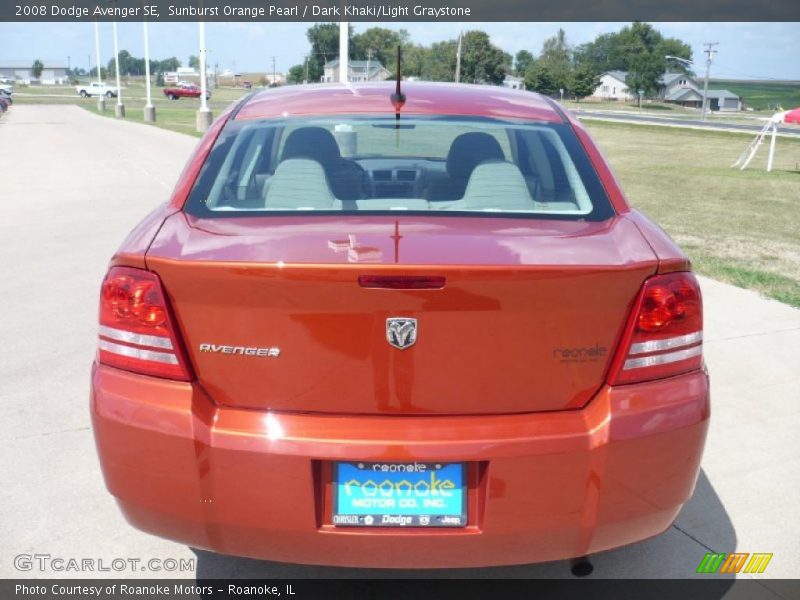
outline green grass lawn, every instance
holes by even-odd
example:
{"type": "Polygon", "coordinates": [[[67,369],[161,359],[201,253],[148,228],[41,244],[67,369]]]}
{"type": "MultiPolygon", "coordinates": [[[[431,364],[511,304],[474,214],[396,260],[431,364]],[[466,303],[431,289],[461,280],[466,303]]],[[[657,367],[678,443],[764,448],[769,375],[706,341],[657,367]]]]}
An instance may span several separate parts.
{"type": "Polygon", "coordinates": [[[688,253],[697,271],[710,277],[755,290],[800,308],[800,153],[800,140],[778,138],[774,168],[770,174],[765,171],[767,147],[763,146],[746,171],[733,170],[730,166],[751,141],[752,135],[709,132],[695,130],[587,121],[587,126],[607,157],[630,202],[658,222],[688,253]]]}
{"type": "MultiPolygon", "coordinates": [[[[73,86],[56,87],[52,86],[18,87],[14,97],[16,104],[75,104],[95,113],[114,118],[117,98],[106,98],[106,109],[103,113],[97,110],[97,98],[82,98],[78,96],[73,86]]],[[[196,136],[201,135],[196,131],[195,116],[200,104],[199,99],[184,98],[172,101],[163,96],[162,87],[152,86],[152,96],[153,104],[156,108],[156,125],[168,129],[196,136]]],[[[146,91],[143,83],[133,83],[122,88],[122,97],[126,112],[126,120],[144,122],[144,107],[146,103],[146,91]]],[[[225,108],[249,92],[241,88],[229,88],[221,87],[212,91],[212,96],[208,104],[215,116],[223,112],[225,108]]]]}

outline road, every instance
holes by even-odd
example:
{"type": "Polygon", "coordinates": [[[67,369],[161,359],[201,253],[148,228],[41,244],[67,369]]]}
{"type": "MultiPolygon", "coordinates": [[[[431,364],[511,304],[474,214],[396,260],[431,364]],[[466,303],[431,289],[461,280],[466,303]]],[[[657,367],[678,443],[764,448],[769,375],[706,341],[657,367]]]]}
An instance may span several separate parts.
{"type": "MultiPolygon", "coordinates": [[[[570,109],[573,113],[582,119],[589,119],[613,121],[652,125],[678,127],[684,127],[717,131],[740,132],[756,134],[760,132],[766,122],[753,119],[753,124],[716,122],[712,120],[704,122],[694,119],[640,114],[630,111],[621,111],[593,109],[570,109]]],[[[800,127],[788,125],[779,125],[778,130],[779,135],[786,137],[793,137],[800,138],[800,127]]]]}
{"type": "MultiPolygon", "coordinates": [[[[217,555],[192,549],[138,532],[125,523],[103,483],[96,458],[88,411],[89,367],[95,350],[97,293],[108,260],[125,235],[142,216],[165,199],[196,139],[181,134],[92,115],[77,106],[15,106],[0,122],[3,204],[0,233],[6,253],[0,278],[0,370],[0,498],[0,577],[65,576],[184,576],[343,577],[394,573],[286,565],[217,555]],[[35,553],[54,557],[103,559],[107,566],[113,558],[196,558],[195,567],[183,573],[143,573],[127,570],[108,573],[67,573],[15,570],[14,556],[35,553]]],[[[593,577],[691,577],[706,551],[774,552],[774,557],[763,577],[764,597],[778,597],[769,578],[797,576],[796,559],[800,554],[800,406],[796,400],[800,381],[800,311],[729,285],[702,279],[706,310],[706,358],[712,375],[713,413],[710,435],[697,491],[667,533],[635,546],[596,555],[593,577]]],[[[561,562],[540,565],[458,571],[402,573],[406,577],[568,577],[569,564],[561,562]]]]}

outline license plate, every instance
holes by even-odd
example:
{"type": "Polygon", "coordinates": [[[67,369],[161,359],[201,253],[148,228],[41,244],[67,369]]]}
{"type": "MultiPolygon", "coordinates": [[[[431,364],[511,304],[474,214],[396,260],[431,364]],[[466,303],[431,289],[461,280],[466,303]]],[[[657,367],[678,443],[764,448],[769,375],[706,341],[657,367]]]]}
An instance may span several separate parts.
{"type": "Polygon", "coordinates": [[[337,526],[371,527],[466,527],[466,495],[465,466],[460,463],[408,463],[336,462],[334,468],[333,524],[337,526]]]}

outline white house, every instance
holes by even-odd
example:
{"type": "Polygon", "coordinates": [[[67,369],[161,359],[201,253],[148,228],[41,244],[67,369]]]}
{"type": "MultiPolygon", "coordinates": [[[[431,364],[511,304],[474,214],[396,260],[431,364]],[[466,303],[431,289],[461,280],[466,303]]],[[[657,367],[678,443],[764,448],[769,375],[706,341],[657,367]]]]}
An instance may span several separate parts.
{"type": "MultiPolygon", "coordinates": [[[[657,98],[665,102],[698,108],[702,108],[702,87],[693,76],[685,73],[673,72],[663,73],[660,79],[660,87],[657,94],[657,98]]],[[[628,89],[625,81],[628,73],[621,71],[610,71],[602,74],[600,84],[592,96],[597,98],[614,100],[631,101],[636,99],[636,92],[628,89]]],[[[716,90],[708,89],[708,106],[711,111],[737,111],[742,109],[742,99],[727,90],[716,90]]]]}
{"type": "Polygon", "coordinates": [[[286,78],[284,74],[277,72],[273,74],[272,72],[264,74],[264,79],[268,85],[275,85],[277,86],[286,84],[286,78]]]}
{"type": "Polygon", "coordinates": [[[601,75],[600,82],[593,95],[594,97],[609,100],[614,100],[629,101],[634,99],[634,94],[630,93],[625,80],[627,73],[622,71],[609,71],[601,75]]]}
{"type": "MultiPolygon", "coordinates": [[[[368,61],[364,60],[350,60],[348,63],[348,80],[352,82],[377,81],[382,81],[387,79],[391,76],[391,72],[383,66],[379,61],[375,60],[368,61]]],[[[327,62],[324,66],[324,73],[321,79],[322,82],[339,82],[339,58],[327,62]]]]}
{"type": "Polygon", "coordinates": [[[37,81],[44,85],[59,85],[68,83],[67,71],[68,65],[67,60],[55,59],[41,59],[44,67],[40,76],[38,79],[34,78],[32,72],[32,66],[36,59],[22,60],[10,60],[0,59],[0,77],[8,78],[27,85],[33,81],[37,81]]]}
{"type": "Polygon", "coordinates": [[[503,87],[514,89],[518,89],[522,90],[525,89],[524,80],[522,77],[515,76],[507,74],[504,79],[502,83],[503,87]]]}

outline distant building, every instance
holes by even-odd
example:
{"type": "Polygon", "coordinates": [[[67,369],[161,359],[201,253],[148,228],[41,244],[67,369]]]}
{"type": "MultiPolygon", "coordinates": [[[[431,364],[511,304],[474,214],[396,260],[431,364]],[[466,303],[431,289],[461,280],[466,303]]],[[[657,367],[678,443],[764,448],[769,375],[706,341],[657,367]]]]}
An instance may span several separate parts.
{"type": "Polygon", "coordinates": [[[515,76],[507,74],[504,79],[502,85],[507,88],[525,90],[524,79],[521,77],[515,76]]]}
{"type": "Polygon", "coordinates": [[[707,96],[710,110],[715,111],[741,111],[743,108],[743,103],[742,98],[727,90],[708,90],[707,96]]]}
{"type": "MultiPolygon", "coordinates": [[[[391,73],[377,60],[350,60],[348,63],[348,80],[352,82],[381,81],[385,80],[391,77],[391,73]]],[[[338,82],[340,69],[338,58],[327,62],[324,66],[324,73],[321,79],[322,82],[338,82]]]]}
{"type": "MultiPolygon", "coordinates": [[[[660,87],[656,97],[663,101],[689,107],[702,108],[702,88],[693,76],[683,73],[669,72],[662,75],[660,79],[660,87]]],[[[636,91],[629,90],[625,81],[628,73],[622,71],[609,71],[601,75],[600,82],[593,95],[596,99],[632,101],[637,97],[636,91]]],[[[713,111],[742,111],[742,101],[740,97],[726,90],[716,90],[708,89],[709,109],[713,111]]]]}
{"type": "Polygon", "coordinates": [[[66,60],[56,59],[41,59],[44,66],[41,75],[38,79],[33,77],[32,70],[32,66],[36,59],[24,60],[8,60],[0,59],[0,77],[5,77],[14,80],[19,83],[28,85],[35,81],[45,85],[59,85],[68,83],[67,71],[68,65],[66,60]]]}
{"type": "Polygon", "coordinates": [[[609,71],[601,75],[600,82],[593,95],[594,97],[609,100],[622,100],[624,101],[633,100],[633,96],[629,91],[625,80],[627,73],[620,71],[609,71]]]}
{"type": "Polygon", "coordinates": [[[264,75],[264,79],[267,85],[284,85],[286,82],[286,76],[282,73],[268,73],[264,75]]]}

